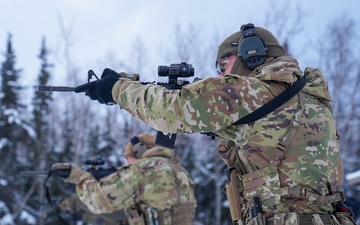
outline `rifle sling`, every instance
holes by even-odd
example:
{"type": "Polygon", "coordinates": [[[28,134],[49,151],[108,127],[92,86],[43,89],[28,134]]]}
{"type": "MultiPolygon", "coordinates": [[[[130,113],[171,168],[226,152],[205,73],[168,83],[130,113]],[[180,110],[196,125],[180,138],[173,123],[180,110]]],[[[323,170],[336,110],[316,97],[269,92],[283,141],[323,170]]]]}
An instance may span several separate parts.
{"type": "Polygon", "coordinates": [[[305,76],[303,76],[300,78],[288,88],[284,91],[262,106],[251,113],[243,117],[239,120],[233,123],[232,125],[235,125],[246,124],[254,122],[267,115],[282,105],[293,97],[305,86],[306,82],[305,76]]]}
{"type": "Polygon", "coordinates": [[[45,190],[45,196],[44,196],[48,203],[51,207],[52,210],[57,217],[59,221],[60,221],[62,225],[69,225],[69,223],[64,220],[66,219],[62,218],[57,212],[56,213],[55,206],[53,206],[51,199],[50,191],[49,190],[49,186],[47,184],[47,180],[53,175],[50,170],[44,182],[43,186],[45,190]]]}

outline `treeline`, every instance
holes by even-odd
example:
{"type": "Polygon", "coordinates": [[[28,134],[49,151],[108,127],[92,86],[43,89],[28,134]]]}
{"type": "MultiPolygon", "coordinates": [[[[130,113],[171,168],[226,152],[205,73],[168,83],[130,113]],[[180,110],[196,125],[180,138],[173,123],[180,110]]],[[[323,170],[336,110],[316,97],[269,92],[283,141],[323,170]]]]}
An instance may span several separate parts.
{"type": "MultiPolygon", "coordinates": [[[[84,162],[89,158],[95,156],[101,156],[105,158],[106,162],[105,166],[119,166],[123,163],[122,152],[126,144],[133,136],[145,132],[156,132],[117,106],[105,106],[91,101],[82,94],[68,93],[38,92],[36,88],[40,85],[48,85],[52,78],[52,73],[54,64],[49,62],[49,52],[44,38],[38,52],[39,68],[36,83],[21,87],[22,71],[17,65],[17,56],[12,41],[12,35],[9,33],[1,66],[0,119],[0,155],[1,159],[0,184],[0,224],[14,224],[18,225],[39,224],[61,224],[50,205],[44,199],[45,191],[43,187],[45,176],[35,176],[29,177],[20,175],[22,171],[47,171],[54,162],[70,162],[85,167],[84,162]],[[30,103],[24,102],[24,95],[32,95],[30,103]]],[[[202,135],[178,135],[175,151],[184,166],[188,169],[196,183],[196,192],[199,197],[198,220],[205,224],[211,224],[213,220],[213,211],[219,211],[223,218],[228,217],[228,209],[223,205],[224,197],[221,188],[225,181],[222,172],[225,167],[224,163],[216,155],[217,141],[202,135]]],[[[73,194],[74,188],[64,183],[59,179],[51,179],[49,186],[54,206],[58,204],[65,198],[73,194]]],[[[72,224],[77,220],[72,214],[59,208],[55,208],[56,212],[72,224]]],[[[82,76],[72,72],[71,77],[82,76]]],[[[69,79],[69,84],[77,82],[69,79]]]]}
{"type": "MultiPolygon", "coordinates": [[[[43,203],[44,189],[42,176],[28,177],[21,176],[21,171],[33,170],[38,171],[47,171],[54,162],[70,162],[82,166],[87,158],[93,156],[105,157],[107,166],[118,166],[122,164],[122,150],[130,138],[142,132],[155,132],[117,106],[104,106],[90,100],[82,94],[37,92],[36,87],[40,85],[48,85],[54,76],[53,69],[57,62],[49,62],[49,51],[44,38],[38,51],[39,69],[35,83],[21,86],[20,81],[24,79],[21,66],[17,65],[17,57],[11,33],[9,34],[4,48],[0,48],[4,53],[1,62],[0,111],[0,225],[60,224],[51,207],[43,203]],[[31,102],[24,102],[24,95],[31,95],[31,102]]],[[[318,59],[314,64],[319,66],[326,76],[332,93],[334,110],[341,136],[341,148],[344,161],[344,168],[346,173],[360,170],[360,165],[356,162],[359,158],[360,101],[358,87],[360,82],[359,49],[355,22],[347,17],[330,21],[324,34],[320,34],[318,40],[312,44],[319,54],[318,59]]],[[[217,141],[200,134],[178,135],[175,150],[183,165],[187,168],[196,184],[196,195],[198,202],[196,217],[197,224],[231,224],[226,198],[222,190],[226,178],[223,173],[225,166],[217,154],[217,141]]],[[[202,34],[200,27],[194,25],[184,26],[176,25],[171,47],[162,55],[170,62],[188,62],[193,64],[197,71],[204,76],[216,74],[213,66],[217,46],[221,40],[215,35],[211,36],[202,34]]],[[[131,61],[108,61],[100,66],[126,71],[138,71],[141,75],[145,68],[152,68],[142,60],[149,57],[145,46],[139,37],[136,47],[130,54],[131,61]]],[[[64,55],[67,80],[72,87],[87,75],[80,72],[70,57],[64,55]]],[[[63,198],[72,194],[70,187],[55,178],[50,185],[55,205],[63,198]]],[[[299,35],[290,29],[287,34],[282,34],[280,40],[291,54],[296,43],[291,43],[292,37],[299,35]]],[[[348,195],[359,198],[359,188],[348,186],[345,181],[344,188],[348,195]]],[[[59,213],[73,223],[73,217],[62,210],[56,209],[59,213]]],[[[300,54],[297,58],[307,56],[300,54]]]]}

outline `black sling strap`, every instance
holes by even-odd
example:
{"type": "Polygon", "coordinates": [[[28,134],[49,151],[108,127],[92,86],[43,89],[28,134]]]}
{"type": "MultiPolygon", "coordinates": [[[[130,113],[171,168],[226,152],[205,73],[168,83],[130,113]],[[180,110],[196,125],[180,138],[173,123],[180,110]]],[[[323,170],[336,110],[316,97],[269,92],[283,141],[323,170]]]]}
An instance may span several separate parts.
{"type": "Polygon", "coordinates": [[[255,121],[267,115],[282,105],[297,94],[301,89],[305,86],[306,82],[305,76],[303,76],[299,79],[288,88],[284,91],[262,106],[251,113],[245,116],[231,125],[234,125],[247,124],[255,121]]]}
{"type": "Polygon", "coordinates": [[[50,170],[44,182],[43,186],[45,190],[45,193],[44,198],[46,199],[52,210],[58,219],[61,224],[64,225],[69,225],[69,223],[62,217],[56,211],[55,207],[52,203],[52,201],[50,193],[49,186],[47,184],[48,179],[55,173],[50,170]]]}

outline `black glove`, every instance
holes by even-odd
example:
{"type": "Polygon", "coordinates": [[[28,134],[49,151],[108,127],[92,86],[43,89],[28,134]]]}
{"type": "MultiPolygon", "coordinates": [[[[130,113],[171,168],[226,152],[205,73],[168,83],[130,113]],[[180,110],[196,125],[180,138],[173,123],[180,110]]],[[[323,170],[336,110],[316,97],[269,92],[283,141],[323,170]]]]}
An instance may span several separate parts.
{"type": "Polygon", "coordinates": [[[56,177],[68,178],[71,172],[71,164],[67,163],[57,163],[53,164],[50,170],[51,175],[58,176],[56,177]]]}
{"type": "Polygon", "coordinates": [[[118,81],[120,77],[119,74],[112,70],[108,68],[106,68],[103,72],[100,80],[95,81],[78,86],[75,89],[75,93],[84,92],[93,100],[97,100],[100,102],[98,103],[109,105],[116,104],[112,97],[112,88],[116,81],[118,81]]]}
{"type": "Polygon", "coordinates": [[[77,184],[78,183],[86,177],[92,176],[88,174],[88,172],[80,168],[74,164],[66,163],[56,163],[51,166],[51,170],[50,170],[52,174],[58,176],[58,177],[62,177],[65,182],[77,184]]]}

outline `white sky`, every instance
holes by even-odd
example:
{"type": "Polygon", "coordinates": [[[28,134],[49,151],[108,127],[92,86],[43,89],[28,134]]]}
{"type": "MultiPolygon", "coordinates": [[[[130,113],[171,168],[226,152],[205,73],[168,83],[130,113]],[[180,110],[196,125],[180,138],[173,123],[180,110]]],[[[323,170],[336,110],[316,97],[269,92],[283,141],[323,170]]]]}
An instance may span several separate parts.
{"type": "MultiPolygon", "coordinates": [[[[148,47],[154,47],[149,51],[155,51],[161,40],[168,38],[176,23],[187,25],[191,22],[205,26],[206,31],[216,30],[221,32],[220,37],[224,38],[238,30],[241,24],[252,22],[256,25],[264,27],[265,15],[269,10],[269,2],[275,2],[281,5],[287,2],[291,3],[292,8],[301,3],[301,7],[306,13],[305,25],[306,31],[305,40],[318,36],[327,22],[344,14],[349,14],[359,25],[360,19],[359,15],[360,5],[360,0],[233,0],[227,1],[205,0],[80,0],[33,0],[29,1],[11,0],[0,0],[0,52],[4,53],[8,32],[13,35],[12,42],[17,58],[17,68],[23,69],[21,77],[35,79],[38,73],[40,65],[37,57],[40,47],[42,37],[46,37],[47,45],[53,55],[52,61],[59,67],[56,57],[60,57],[63,46],[63,40],[61,36],[60,23],[61,19],[65,29],[72,31],[71,35],[73,43],[72,56],[84,74],[102,57],[111,52],[125,58],[135,38],[139,36],[145,41],[148,47]]],[[[64,76],[58,69],[53,75],[55,79],[64,76]]],[[[165,62],[153,61],[154,67],[162,64],[167,65],[172,62],[165,62]]],[[[1,55],[0,62],[4,62],[4,57],[1,55]]],[[[103,68],[109,66],[104,64],[103,68]]]]}

